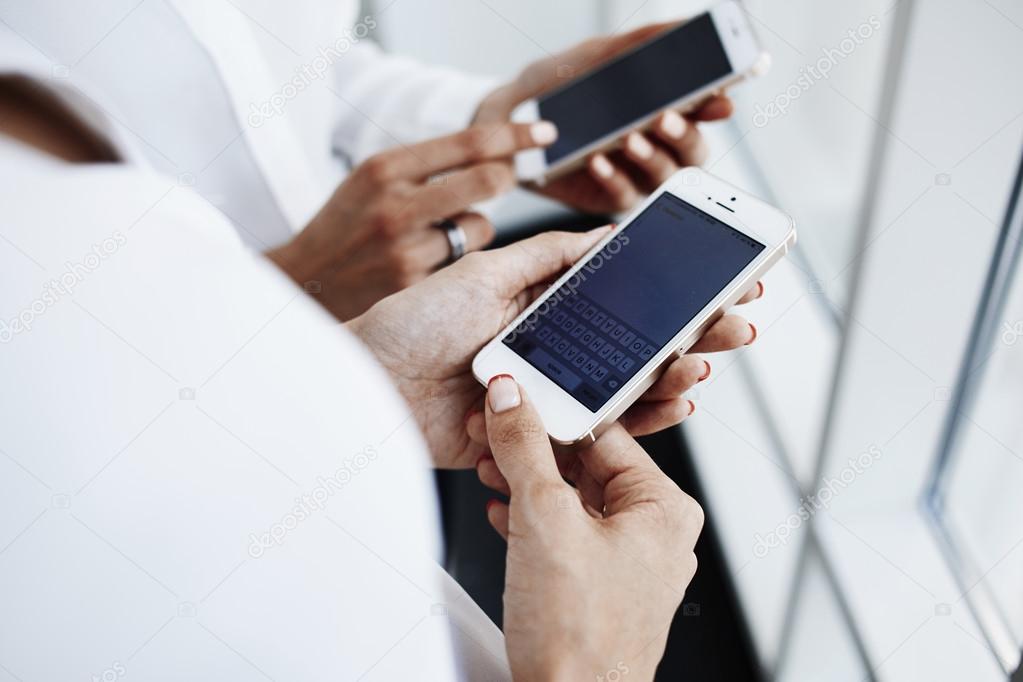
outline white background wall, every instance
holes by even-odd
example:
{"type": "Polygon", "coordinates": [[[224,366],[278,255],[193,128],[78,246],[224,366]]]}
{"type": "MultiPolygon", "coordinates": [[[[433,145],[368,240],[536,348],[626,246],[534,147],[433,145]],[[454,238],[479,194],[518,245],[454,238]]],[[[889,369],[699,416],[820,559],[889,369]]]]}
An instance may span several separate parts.
{"type": "MultiPolygon", "coordinates": [[[[792,260],[768,278],[769,297],[748,311],[762,332],[754,351],[716,360],[713,380],[700,389],[701,415],[686,427],[712,500],[710,512],[717,523],[764,665],[784,679],[863,679],[853,633],[861,636],[872,674],[882,679],[998,679],[999,670],[918,506],[947,412],[946,396],[955,377],[1023,139],[1023,91],[1013,79],[1023,70],[1023,9],[1013,0],[967,3],[950,0],[918,0],[910,31],[893,37],[894,0],[847,3],[836,0],[750,0],[745,7],[776,63],[769,76],[734,90],[737,112],[731,124],[707,126],[712,153],[708,168],[782,205],[796,217],[809,265],[792,260]],[[824,477],[840,476],[847,460],[879,445],[884,456],[813,522],[825,554],[803,553],[808,523],[765,557],[754,555],[755,537],[771,530],[797,510],[801,493],[817,492],[824,477]],[[875,19],[881,28],[836,64],[831,75],[797,96],[786,114],[758,127],[752,120],[758,106],[774,101],[829,49],[839,48],[847,32],[875,19]],[[841,330],[826,313],[830,304],[848,333],[834,420],[818,472],[821,438],[841,330]],[[906,47],[906,64],[890,125],[877,120],[893,45],[906,47]],[[886,148],[877,192],[868,194],[871,148],[877,138],[886,148]],[[863,207],[877,201],[865,240],[857,232],[863,207]],[[855,307],[850,308],[850,277],[865,260],[855,307]]],[[[694,12],[708,3],[629,0],[451,0],[440,2],[374,0],[382,8],[380,39],[396,51],[482,73],[512,76],[521,65],[601,31],[694,12]]],[[[991,520],[986,495],[1012,489],[991,483],[1021,480],[1023,444],[1018,428],[1019,382],[1005,379],[1021,361],[1022,341],[999,349],[999,370],[967,444],[986,458],[973,469],[969,451],[957,463],[956,496],[961,502],[959,522],[969,529],[991,520]]],[[[998,568],[995,587],[1021,584],[1023,522],[1002,522],[1003,532],[976,533],[973,553],[998,568]]]]}

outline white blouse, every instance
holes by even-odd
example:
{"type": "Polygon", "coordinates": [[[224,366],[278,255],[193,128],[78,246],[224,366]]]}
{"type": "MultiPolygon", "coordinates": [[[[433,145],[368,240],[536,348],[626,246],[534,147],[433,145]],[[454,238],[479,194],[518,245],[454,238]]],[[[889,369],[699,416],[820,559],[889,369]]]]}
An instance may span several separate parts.
{"type": "Polygon", "coordinates": [[[316,213],[353,164],[382,149],[463,129],[493,81],[382,54],[370,38],[392,8],[385,6],[380,17],[360,13],[358,0],[167,0],[161,1],[111,0],[101,3],[34,0],[20,3],[0,3],[0,42],[16,43],[32,52],[46,77],[84,91],[117,131],[132,157],[189,186],[228,217],[244,242],[262,251],[284,242],[316,213]]]}
{"type": "MultiPolygon", "coordinates": [[[[435,563],[441,542],[425,445],[409,412],[367,350],[265,260],[243,246],[228,219],[191,188],[139,164],[70,166],[0,137],[0,415],[0,669],[15,679],[274,680],[509,679],[501,633],[435,563]]],[[[108,132],[128,155],[127,133],[63,79],[51,83],[82,116],[108,132]]],[[[7,46],[1,70],[40,74],[24,51],[7,46]]]]}

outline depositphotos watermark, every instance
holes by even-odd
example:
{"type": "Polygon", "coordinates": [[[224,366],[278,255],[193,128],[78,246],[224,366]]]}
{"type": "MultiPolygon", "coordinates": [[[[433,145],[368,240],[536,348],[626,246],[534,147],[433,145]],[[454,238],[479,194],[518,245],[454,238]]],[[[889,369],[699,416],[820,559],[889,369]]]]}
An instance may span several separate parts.
{"type": "Polygon", "coordinates": [[[251,103],[247,120],[250,126],[258,129],[269,120],[284,113],[289,103],[315,82],[323,78],[334,63],[361,41],[368,37],[378,25],[372,16],[367,15],[330,45],[319,47],[314,58],[296,69],[295,75],[268,98],[260,103],[251,103]]]}
{"type": "Polygon", "coordinates": [[[821,57],[814,62],[799,69],[799,76],[771,101],[764,105],[758,103],[752,119],[755,127],[762,128],[769,124],[771,120],[785,115],[792,104],[821,81],[829,79],[831,71],[841,62],[853,54],[857,48],[875,35],[881,29],[881,20],[872,14],[867,21],[848,31],[847,37],[841,40],[837,47],[823,48],[821,57]]]}
{"type": "Polygon", "coordinates": [[[90,678],[93,682],[114,682],[127,674],[125,666],[120,661],[114,661],[110,666],[98,675],[92,674],[90,678]]]}
{"type": "Polygon", "coordinates": [[[1014,346],[1023,336],[1023,320],[1019,320],[1012,323],[1008,322],[1004,323],[1001,338],[1003,343],[1008,346],[1014,346]]]}
{"type": "Polygon", "coordinates": [[[316,481],[317,485],[309,492],[295,498],[296,505],[277,522],[273,524],[262,534],[250,533],[248,555],[258,560],[271,546],[281,546],[289,532],[297,528],[300,523],[326,508],[327,504],[332,497],[346,486],[379,457],[375,447],[369,445],[348,460],[330,476],[317,476],[316,481]]]}
{"type": "Polygon", "coordinates": [[[599,270],[625,247],[630,244],[630,238],[625,232],[621,232],[603,246],[586,264],[575,273],[550,296],[546,299],[519,324],[507,337],[508,342],[514,342],[518,334],[524,333],[535,328],[542,317],[547,315],[563,301],[575,295],[580,286],[593,274],[599,270]]]}
{"type": "Polygon", "coordinates": [[[596,682],[618,682],[628,675],[630,671],[629,667],[624,662],[619,661],[614,668],[610,669],[602,675],[596,675],[596,682]]]}
{"type": "Polygon", "coordinates": [[[93,244],[91,251],[84,255],[79,262],[66,261],[64,272],[57,278],[50,280],[43,286],[43,290],[39,297],[32,301],[13,318],[9,320],[0,320],[0,344],[7,344],[17,335],[31,330],[36,320],[63,298],[72,294],[75,288],[102,265],[104,261],[115,253],[127,243],[127,238],[121,231],[115,231],[112,235],[98,244],[93,244]]]}
{"type": "Polygon", "coordinates": [[[774,529],[763,536],[758,532],[754,538],[753,553],[756,558],[764,558],[774,548],[786,545],[793,532],[814,516],[819,511],[827,508],[835,497],[850,485],[882,456],[882,451],[875,444],[855,458],[849,458],[845,467],[834,477],[824,479],[821,486],[816,492],[801,499],[798,509],[774,529]]]}

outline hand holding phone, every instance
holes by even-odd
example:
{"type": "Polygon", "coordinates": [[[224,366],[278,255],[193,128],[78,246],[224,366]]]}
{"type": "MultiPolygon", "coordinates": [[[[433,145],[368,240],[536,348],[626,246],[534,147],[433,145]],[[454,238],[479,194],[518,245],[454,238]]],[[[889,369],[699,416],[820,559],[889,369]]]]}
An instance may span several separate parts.
{"type": "Polygon", "coordinates": [[[687,351],[796,242],[795,228],[791,217],[698,168],[683,169],[667,182],[478,353],[473,362],[473,374],[484,386],[496,375],[509,374],[524,386],[536,405],[553,440],[568,445],[593,441],[650,387],[676,355],[687,351]]]}
{"type": "Polygon", "coordinates": [[[543,185],[576,169],[594,154],[616,147],[630,132],[648,129],[663,111],[689,112],[697,108],[715,94],[748,76],[765,71],[769,63],[739,5],[729,0],[682,24],[663,30],[622,54],[581,74],[565,73],[573,78],[559,87],[521,104],[513,114],[513,119],[522,122],[546,120],[556,123],[560,132],[559,140],[548,149],[517,155],[516,160],[520,180],[543,185]]]}

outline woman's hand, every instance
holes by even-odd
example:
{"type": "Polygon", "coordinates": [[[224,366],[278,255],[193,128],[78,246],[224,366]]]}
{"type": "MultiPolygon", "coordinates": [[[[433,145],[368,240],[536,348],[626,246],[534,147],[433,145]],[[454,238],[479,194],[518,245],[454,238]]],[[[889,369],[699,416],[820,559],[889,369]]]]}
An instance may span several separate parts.
{"type": "MultiPolygon", "coordinates": [[[[385,299],[348,324],[384,365],[411,408],[427,440],[436,465],[442,468],[472,468],[488,450],[482,412],[483,389],[471,373],[471,362],[476,353],[515,318],[565,270],[585,254],[611,228],[601,228],[585,234],[546,233],[497,250],[472,254],[414,286],[385,299]]],[[[681,422],[695,407],[680,395],[710,374],[710,364],[692,353],[675,361],[656,384],[622,417],[622,423],[635,435],[651,433],[681,422]]],[[[756,330],[740,316],[727,315],[720,319],[694,347],[694,353],[728,350],[753,342],[756,330]]],[[[752,300],[763,292],[758,285],[743,300],[752,300]]]]}
{"type": "Polygon", "coordinates": [[[517,151],[553,143],[558,131],[549,123],[520,125],[503,122],[476,126],[451,136],[387,151],[365,161],[344,181],[308,226],[290,242],[266,255],[343,321],[354,317],[385,296],[422,280],[450,257],[450,248],[445,232],[433,226],[439,221],[450,217],[466,233],[468,251],[480,249],[492,240],[495,230],[486,218],[469,210],[472,205],[507,192],[517,182],[509,159],[517,151]]]}
{"type": "MultiPolygon", "coordinates": [[[[659,116],[647,132],[628,134],[616,151],[592,156],[585,167],[561,177],[538,189],[540,193],[586,212],[608,214],[627,210],[669,178],[678,168],[703,164],[708,150],[695,122],[728,118],[732,112],[732,102],[725,96],[715,96],[684,116],[674,111],[668,111],[659,116]]],[[[590,39],[565,52],[531,64],[513,81],[495,90],[480,104],[475,123],[506,122],[516,107],[523,102],[535,98],[675,25],[670,23],[647,26],[625,34],[590,39]]]]}
{"type": "Polygon", "coordinates": [[[669,625],[697,568],[694,546],[704,523],[701,507],[677,487],[622,428],[615,425],[579,456],[582,466],[600,494],[602,505],[596,508],[561,478],[544,426],[524,392],[511,377],[503,376],[491,380],[486,403],[486,424],[495,464],[511,490],[510,506],[493,500],[487,506],[489,522],[508,540],[503,629],[514,680],[606,679],[613,670],[631,680],[651,680],[664,651],[669,625]]]}

